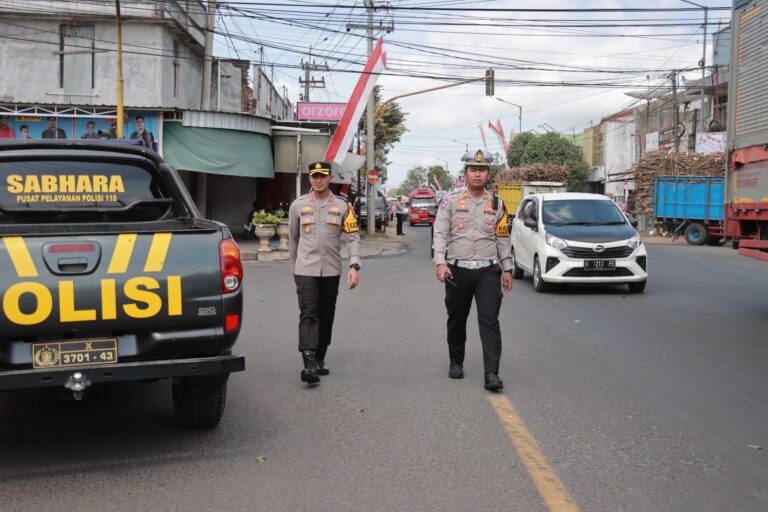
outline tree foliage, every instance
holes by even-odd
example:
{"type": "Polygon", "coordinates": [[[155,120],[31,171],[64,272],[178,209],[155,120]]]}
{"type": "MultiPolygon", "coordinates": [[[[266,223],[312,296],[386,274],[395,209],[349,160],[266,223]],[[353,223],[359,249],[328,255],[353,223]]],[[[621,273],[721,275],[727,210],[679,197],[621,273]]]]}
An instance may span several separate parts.
{"type": "Polygon", "coordinates": [[[518,167],[529,164],[538,163],[545,163],[566,166],[569,170],[570,175],[567,185],[569,191],[587,191],[587,175],[588,167],[583,155],[582,149],[556,133],[536,134],[525,132],[516,137],[510,146],[507,156],[507,160],[510,167],[518,167]]]}
{"type": "MultiPolygon", "coordinates": [[[[377,166],[382,184],[387,182],[387,166],[390,162],[387,158],[389,152],[407,130],[404,123],[407,115],[396,102],[389,103],[379,110],[379,106],[382,102],[382,89],[380,85],[376,85],[373,92],[376,111],[374,118],[374,135],[375,139],[374,154],[375,165],[377,166]]],[[[361,120],[360,129],[364,132],[367,126],[367,109],[361,120]]]]}
{"type": "Polygon", "coordinates": [[[409,169],[406,178],[396,192],[397,195],[407,195],[413,190],[420,188],[425,185],[428,187],[435,185],[434,178],[435,175],[443,190],[450,190],[453,185],[453,178],[449,172],[441,165],[434,165],[429,167],[417,166],[409,169]]]}

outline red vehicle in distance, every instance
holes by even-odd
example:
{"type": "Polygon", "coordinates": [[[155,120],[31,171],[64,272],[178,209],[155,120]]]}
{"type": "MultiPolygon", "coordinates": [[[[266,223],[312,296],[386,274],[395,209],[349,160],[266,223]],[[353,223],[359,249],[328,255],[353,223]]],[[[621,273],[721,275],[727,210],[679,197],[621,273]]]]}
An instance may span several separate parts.
{"type": "Polygon", "coordinates": [[[412,191],[409,195],[409,223],[411,227],[417,224],[426,224],[430,225],[434,223],[437,208],[436,201],[436,196],[433,190],[427,189],[418,189],[412,191]]]}

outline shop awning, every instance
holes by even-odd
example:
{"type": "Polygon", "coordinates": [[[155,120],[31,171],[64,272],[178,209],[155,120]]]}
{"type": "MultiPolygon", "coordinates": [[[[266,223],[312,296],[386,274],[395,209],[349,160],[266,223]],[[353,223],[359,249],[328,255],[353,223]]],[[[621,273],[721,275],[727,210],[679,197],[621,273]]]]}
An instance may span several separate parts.
{"type": "Polygon", "coordinates": [[[260,178],[274,178],[274,164],[269,136],[262,134],[236,130],[186,127],[176,122],[164,122],[163,127],[163,157],[167,163],[181,170],[227,175],[260,178]]]}

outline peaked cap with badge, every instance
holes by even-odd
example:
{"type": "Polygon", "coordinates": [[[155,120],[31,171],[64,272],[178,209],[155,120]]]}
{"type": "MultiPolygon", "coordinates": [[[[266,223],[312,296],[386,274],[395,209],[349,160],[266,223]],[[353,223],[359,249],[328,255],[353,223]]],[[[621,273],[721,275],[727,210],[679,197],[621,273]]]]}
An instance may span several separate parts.
{"type": "Polygon", "coordinates": [[[321,162],[317,162],[309,164],[308,168],[308,172],[310,176],[316,174],[329,175],[331,171],[331,164],[327,162],[321,162]]]}
{"type": "Polygon", "coordinates": [[[468,152],[461,158],[464,163],[465,169],[468,167],[488,167],[494,162],[490,154],[486,155],[480,148],[476,152],[468,152]]]}

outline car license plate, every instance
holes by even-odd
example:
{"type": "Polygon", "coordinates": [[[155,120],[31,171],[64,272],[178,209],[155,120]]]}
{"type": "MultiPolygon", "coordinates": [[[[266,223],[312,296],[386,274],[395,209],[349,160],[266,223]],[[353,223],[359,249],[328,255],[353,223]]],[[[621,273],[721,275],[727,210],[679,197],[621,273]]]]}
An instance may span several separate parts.
{"type": "Polygon", "coordinates": [[[106,364],[116,363],[118,359],[117,354],[117,339],[97,339],[95,340],[65,341],[58,342],[36,343],[32,344],[32,352],[33,368],[37,369],[106,364]]]}
{"type": "Polygon", "coordinates": [[[584,269],[592,271],[606,271],[615,270],[616,266],[616,261],[604,259],[605,260],[584,260],[584,269]]]}

